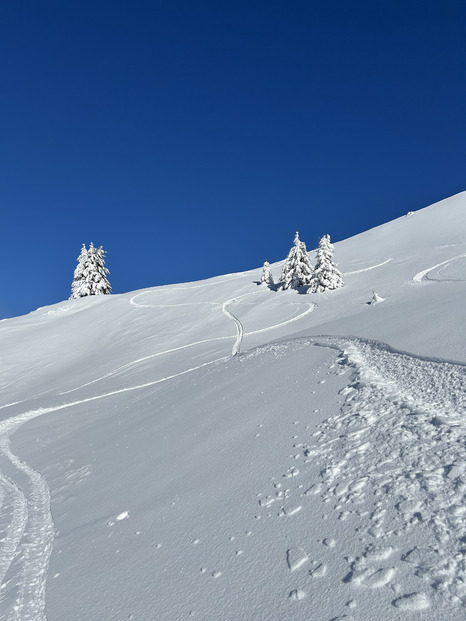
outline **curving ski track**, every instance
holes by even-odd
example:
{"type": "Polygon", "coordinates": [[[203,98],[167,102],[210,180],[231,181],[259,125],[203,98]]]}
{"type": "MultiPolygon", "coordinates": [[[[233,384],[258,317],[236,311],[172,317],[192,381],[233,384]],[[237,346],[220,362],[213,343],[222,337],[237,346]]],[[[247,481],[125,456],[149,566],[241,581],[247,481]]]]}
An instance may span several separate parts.
{"type": "MultiPolygon", "coordinates": [[[[46,621],[46,603],[45,599],[47,572],[54,539],[54,528],[50,500],[50,492],[45,478],[11,452],[10,437],[20,426],[37,417],[56,411],[130,391],[134,391],[173,379],[226,359],[220,358],[153,381],[58,405],[54,407],[31,410],[0,423],[0,494],[2,514],[9,513],[9,521],[0,544],[0,606],[9,606],[1,618],[7,621],[46,621]],[[7,599],[15,601],[12,605],[7,603],[7,599]]],[[[244,333],[242,323],[227,307],[251,293],[223,302],[222,311],[236,326],[236,337],[227,336],[203,340],[152,355],[132,362],[103,377],[108,377],[143,360],[193,346],[197,344],[224,339],[236,338],[230,356],[234,356],[239,352],[244,333]]],[[[251,333],[261,332],[294,322],[311,312],[314,307],[312,303],[307,310],[297,316],[275,325],[251,333]]],[[[84,386],[94,383],[104,378],[100,378],[84,386]]],[[[130,302],[135,305],[133,297],[130,302]]]]}
{"type": "Polygon", "coordinates": [[[358,274],[369,271],[381,267],[385,265],[393,260],[393,258],[389,258],[382,262],[369,267],[363,268],[362,269],[343,273],[343,276],[348,277],[346,276],[358,274]]]}
{"type": "Polygon", "coordinates": [[[244,333],[244,329],[242,324],[238,318],[228,309],[228,305],[238,300],[234,298],[225,302],[222,307],[222,312],[235,324],[237,331],[235,342],[233,346],[231,356],[234,356],[238,354],[240,350],[240,346],[243,338],[244,333]]]}
{"type": "Polygon", "coordinates": [[[457,280],[439,279],[429,278],[428,274],[434,270],[441,267],[446,266],[456,260],[466,257],[466,252],[444,261],[427,268],[421,271],[414,275],[412,281],[416,283],[420,283],[428,281],[443,282],[456,282],[457,280]]]}
{"type": "Polygon", "coordinates": [[[10,449],[10,436],[24,423],[53,409],[40,409],[24,413],[2,422],[0,426],[0,462],[2,470],[0,484],[5,498],[9,499],[8,508],[12,514],[1,547],[0,577],[2,585],[0,600],[0,607],[5,614],[2,618],[12,621],[45,621],[45,593],[47,573],[54,537],[54,527],[50,504],[50,492],[45,478],[13,454],[10,449]],[[14,591],[14,606],[7,606],[6,595],[10,596],[14,591]]]}
{"type": "MultiPolygon", "coordinates": [[[[276,329],[295,322],[303,318],[312,312],[316,308],[316,304],[312,303],[308,303],[308,308],[297,315],[276,324],[252,331],[244,332],[244,328],[238,318],[229,310],[228,306],[250,295],[255,295],[260,292],[251,292],[226,301],[222,304],[220,303],[206,302],[210,304],[218,305],[229,320],[235,324],[236,330],[236,336],[223,336],[204,339],[152,354],[137,359],[129,362],[117,368],[98,378],[74,388],[58,393],[61,395],[69,394],[87,386],[94,384],[109,378],[142,362],[202,344],[235,338],[235,342],[232,348],[231,356],[236,355],[239,351],[244,336],[250,336],[276,329]]],[[[145,294],[142,293],[130,299],[130,304],[140,308],[154,308],[163,307],[166,305],[147,305],[136,303],[135,298],[145,294]]],[[[212,363],[226,359],[223,357],[212,361],[212,363]]],[[[190,302],[179,306],[191,306],[190,302]]]]}

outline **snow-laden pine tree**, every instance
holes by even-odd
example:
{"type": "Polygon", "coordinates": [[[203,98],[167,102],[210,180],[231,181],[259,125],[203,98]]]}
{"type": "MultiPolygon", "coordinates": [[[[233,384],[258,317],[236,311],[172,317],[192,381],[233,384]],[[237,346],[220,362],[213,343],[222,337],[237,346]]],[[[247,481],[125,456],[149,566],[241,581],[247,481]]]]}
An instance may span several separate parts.
{"type": "Polygon", "coordinates": [[[334,290],[344,286],[341,272],[338,269],[333,257],[334,255],[333,245],[331,244],[329,235],[324,235],[320,240],[316,255],[316,263],[309,292],[322,292],[328,290],[334,290]]]}
{"type": "Polygon", "coordinates": [[[81,250],[80,254],[77,260],[78,262],[77,266],[74,272],[74,276],[71,288],[72,293],[71,294],[70,299],[75,299],[83,296],[80,293],[82,287],[84,282],[84,267],[87,257],[88,252],[85,244],[83,244],[81,250]]]}
{"type": "Polygon", "coordinates": [[[290,250],[284,265],[280,279],[281,283],[279,290],[296,289],[299,287],[309,285],[311,281],[313,272],[312,266],[310,262],[305,243],[299,239],[299,233],[296,232],[293,246],[290,250]]]}
{"type": "Polygon", "coordinates": [[[273,277],[271,273],[270,266],[269,262],[266,260],[263,265],[263,270],[260,283],[266,285],[270,288],[274,286],[274,281],[273,277]]]}
{"type": "Polygon", "coordinates": [[[78,264],[75,270],[70,299],[74,299],[92,295],[111,294],[111,286],[107,278],[109,271],[105,266],[105,252],[102,247],[96,248],[91,241],[88,251],[83,243],[82,251],[78,259],[78,264]]]}

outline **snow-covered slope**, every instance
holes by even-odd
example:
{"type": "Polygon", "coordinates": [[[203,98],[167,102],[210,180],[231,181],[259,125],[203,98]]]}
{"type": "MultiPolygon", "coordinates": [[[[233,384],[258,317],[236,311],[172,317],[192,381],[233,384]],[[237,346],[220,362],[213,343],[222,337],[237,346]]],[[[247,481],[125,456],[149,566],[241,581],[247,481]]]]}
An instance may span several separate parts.
{"type": "MultiPolygon", "coordinates": [[[[331,293],[300,295],[294,291],[274,292],[258,285],[261,269],[190,283],[148,289],[127,294],[70,300],[0,323],[2,401],[0,405],[0,618],[9,620],[88,621],[101,620],[168,621],[194,617],[203,620],[403,619],[464,619],[466,611],[466,464],[464,303],[466,294],[466,197],[464,193],[340,243],[334,249],[347,286],[331,293]]],[[[281,263],[271,267],[278,278],[281,263]]]]}

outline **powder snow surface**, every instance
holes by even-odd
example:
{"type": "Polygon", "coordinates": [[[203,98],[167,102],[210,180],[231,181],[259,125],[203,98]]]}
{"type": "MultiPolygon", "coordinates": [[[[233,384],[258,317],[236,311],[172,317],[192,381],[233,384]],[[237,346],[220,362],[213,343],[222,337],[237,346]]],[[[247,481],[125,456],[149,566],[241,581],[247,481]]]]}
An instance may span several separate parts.
{"type": "MultiPolygon", "coordinates": [[[[0,618],[10,621],[57,621],[294,620],[463,620],[466,615],[466,349],[464,333],[466,290],[466,197],[464,193],[335,245],[335,257],[347,285],[337,291],[305,295],[292,291],[274,292],[259,284],[262,268],[199,282],[153,288],[127,294],[73,299],[0,323],[1,354],[0,451],[0,618]]],[[[271,266],[277,280],[283,263],[271,266]]]]}

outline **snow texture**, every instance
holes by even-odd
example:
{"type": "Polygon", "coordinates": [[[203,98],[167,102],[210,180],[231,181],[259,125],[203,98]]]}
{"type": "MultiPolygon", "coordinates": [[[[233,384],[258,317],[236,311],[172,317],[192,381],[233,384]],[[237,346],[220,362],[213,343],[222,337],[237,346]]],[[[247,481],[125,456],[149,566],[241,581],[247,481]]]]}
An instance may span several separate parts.
{"type": "MultiPolygon", "coordinates": [[[[466,346],[463,339],[466,286],[466,197],[464,193],[336,244],[346,286],[309,303],[310,298],[257,286],[263,268],[194,283],[164,286],[125,294],[77,297],[0,323],[2,354],[0,370],[0,619],[10,621],[178,620],[182,619],[335,620],[464,619],[466,611],[466,346]],[[383,298],[367,303],[373,290],[383,292],[383,298]]],[[[279,274],[282,264],[274,264],[269,272],[279,274]]]]}

